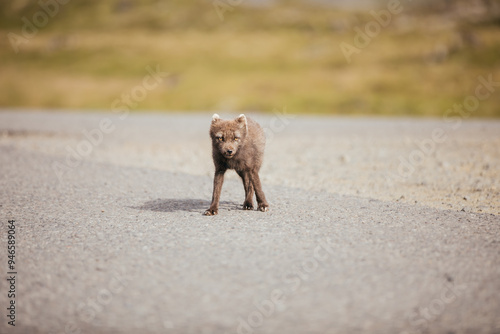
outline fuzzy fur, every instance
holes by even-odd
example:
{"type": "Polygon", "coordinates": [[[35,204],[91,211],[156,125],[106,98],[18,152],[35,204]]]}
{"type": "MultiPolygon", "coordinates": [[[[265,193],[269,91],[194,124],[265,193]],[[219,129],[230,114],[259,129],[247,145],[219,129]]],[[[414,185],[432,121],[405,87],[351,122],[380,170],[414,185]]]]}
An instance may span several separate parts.
{"type": "Polygon", "coordinates": [[[255,192],[259,211],[268,211],[269,206],[267,202],[260,182],[259,173],[263,160],[265,145],[265,136],[263,131],[259,124],[242,114],[234,120],[222,120],[217,114],[213,114],[212,123],[210,129],[210,136],[212,140],[212,154],[215,167],[214,186],[211,206],[204,214],[209,216],[218,214],[220,196],[225,172],[229,169],[234,169],[242,179],[245,191],[245,200],[243,204],[243,209],[248,210],[253,210],[253,197],[255,192]]]}

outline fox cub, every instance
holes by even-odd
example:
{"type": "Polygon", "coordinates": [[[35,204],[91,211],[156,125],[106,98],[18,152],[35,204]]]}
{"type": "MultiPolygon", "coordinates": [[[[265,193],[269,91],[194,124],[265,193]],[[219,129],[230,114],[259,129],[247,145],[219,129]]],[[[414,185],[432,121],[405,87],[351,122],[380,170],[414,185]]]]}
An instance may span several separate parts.
{"type": "Polygon", "coordinates": [[[225,173],[228,169],[234,169],[242,179],[245,192],[245,200],[243,204],[243,210],[253,210],[253,196],[255,191],[259,211],[267,212],[269,207],[262,189],[260,178],[258,174],[262,164],[265,145],[265,135],[260,125],[243,114],[233,120],[221,120],[218,114],[213,114],[210,130],[210,134],[212,141],[212,154],[215,167],[214,186],[211,207],[203,213],[208,216],[218,215],[219,201],[225,173]]]}

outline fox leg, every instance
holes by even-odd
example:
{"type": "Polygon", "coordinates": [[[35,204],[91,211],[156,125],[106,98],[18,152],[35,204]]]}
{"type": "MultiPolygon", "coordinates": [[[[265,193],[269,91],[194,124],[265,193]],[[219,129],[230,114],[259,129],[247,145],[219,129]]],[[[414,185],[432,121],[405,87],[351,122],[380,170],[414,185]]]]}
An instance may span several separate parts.
{"type": "Polygon", "coordinates": [[[245,191],[245,200],[243,204],[243,209],[246,210],[253,210],[253,202],[254,188],[252,183],[250,180],[250,176],[248,171],[237,171],[238,175],[242,178],[243,184],[245,191]]]}
{"type": "Polygon", "coordinates": [[[258,174],[258,170],[253,170],[250,175],[251,177],[251,182],[253,185],[255,192],[257,200],[258,206],[258,210],[264,212],[268,211],[269,207],[269,205],[266,200],[265,195],[262,189],[260,178],[258,174]]]}
{"type": "Polygon", "coordinates": [[[221,191],[224,179],[225,170],[216,170],[214,177],[214,184],[213,191],[212,202],[209,209],[205,211],[204,215],[210,216],[215,215],[219,214],[218,213],[219,204],[221,191]]]}

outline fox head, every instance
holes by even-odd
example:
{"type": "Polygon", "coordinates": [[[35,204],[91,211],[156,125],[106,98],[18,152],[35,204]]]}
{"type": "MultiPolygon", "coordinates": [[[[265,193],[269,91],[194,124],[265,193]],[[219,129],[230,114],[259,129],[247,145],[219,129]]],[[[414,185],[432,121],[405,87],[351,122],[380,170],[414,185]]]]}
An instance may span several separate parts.
{"type": "Polygon", "coordinates": [[[247,120],[244,114],[242,114],[233,120],[221,120],[218,114],[213,114],[210,132],[214,151],[216,150],[223,156],[228,159],[232,158],[237,154],[239,149],[243,146],[248,130],[247,120]]]}

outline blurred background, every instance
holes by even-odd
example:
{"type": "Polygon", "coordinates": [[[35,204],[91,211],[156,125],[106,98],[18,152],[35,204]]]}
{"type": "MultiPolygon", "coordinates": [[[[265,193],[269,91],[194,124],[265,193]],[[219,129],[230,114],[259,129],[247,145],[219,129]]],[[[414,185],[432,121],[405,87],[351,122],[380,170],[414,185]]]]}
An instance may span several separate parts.
{"type": "MultiPolygon", "coordinates": [[[[390,24],[383,26],[373,13],[387,13],[393,1],[346,0],[314,1],[229,0],[57,0],[13,0],[0,2],[0,107],[111,110],[113,102],[139,85],[152,69],[168,72],[159,85],[128,105],[134,110],[175,111],[248,111],[267,112],[285,108],[292,113],[367,115],[442,116],[445,110],[473,94],[480,75],[500,80],[500,0],[479,0],[399,1],[399,13],[389,16],[390,24]],[[348,58],[342,50],[341,45],[358,48],[348,58]],[[358,37],[368,27],[372,27],[371,36],[358,37]]],[[[473,113],[472,117],[500,117],[500,94],[494,94],[473,113]]]]}

